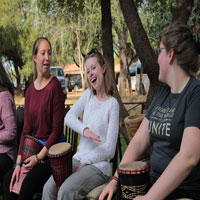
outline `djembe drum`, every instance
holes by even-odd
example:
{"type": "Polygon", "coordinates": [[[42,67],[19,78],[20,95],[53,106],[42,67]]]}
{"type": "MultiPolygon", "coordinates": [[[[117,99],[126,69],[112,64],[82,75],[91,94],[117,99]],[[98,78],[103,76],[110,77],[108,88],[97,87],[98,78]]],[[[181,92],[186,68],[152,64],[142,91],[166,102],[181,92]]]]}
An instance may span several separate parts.
{"type": "Polygon", "coordinates": [[[58,191],[63,182],[65,181],[67,177],[71,175],[72,171],[72,149],[71,144],[64,142],[60,143],[58,143],[54,145],[51,146],[48,152],[48,155],[50,159],[50,163],[53,176],[56,183],[58,187],[58,191]]]}
{"type": "MultiPolygon", "coordinates": [[[[34,155],[38,154],[43,147],[43,145],[35,138],[29,135],[25,135],[24,138],[22,150],[22,160],[24,164],[24,161],[31,156],[34,155]]],[[[20,171],[19,181],[14,183],[14,185],[12,191],[13,192],[17,194],[19,194],[23,180],[24,180],[27,174],[25,174],[23,173],[24,169],[23,164],[20,171]]]]}
{"type": "Polygon", "coordinates": [[[149,188],[149,164],[148,162],[136,161],[134,162],[132,162],[120,165],[118,169],[119,180],[118,189],[118,196],[120,200],[127,200],[132,199],[139,195],[145,195],[149,188]]]}
{"type": "Polygon", "coordinates": [[[38,154],[43,147],[43,145],[35,138],[29,135],[25,135],[24,138],[24,140],[22,152],[22,157],[23,161],[24,161],[31,156],[34,155],[38,154]]]}
{"type": "Polygon", "coordinates": [[[145,114],[133,114],[135,115],[128,116],[124,119],[124,123],[128,133],[129,140],[131,140],[133,138],[141,123],[144,118],[145,114]]]}

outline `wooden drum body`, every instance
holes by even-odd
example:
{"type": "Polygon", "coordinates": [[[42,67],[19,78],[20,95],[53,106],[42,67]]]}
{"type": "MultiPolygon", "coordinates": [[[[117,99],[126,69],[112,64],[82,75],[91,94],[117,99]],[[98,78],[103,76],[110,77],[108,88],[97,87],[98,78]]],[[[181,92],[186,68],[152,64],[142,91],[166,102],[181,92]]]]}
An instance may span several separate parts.
{"type": "Polygon", "coordinates": [[[145,115],[146,114],[137,114],[129,116],[124,119],[125,126],[128,132],[129,141],[130,140],[131,140],[133,136],[134,136],[142,121],[145,115]]]}
{"type": "Polygon", "coordinates": [[[128,163],[120,165],[118,169],[119,180],[118,189],[118,196],[120,200],[127,200],[132,199],[139,195],[145,195],[149,188],[149,164],[148,162],[136,161],[134,162],[128,163]]]}
{"type": "Polygon", "coordinates": [[[35,138],[29,135],[25,135],[24,138],[22,153],[22,157],[23,161],[27,159],[28,158],[33,155],[38,154],[43,147],[43,145],[35,138]]]}
{"type": "MultiPolygon", "coordinates": [[[[43,147],[43,145],[35,138],[29,135],[25,135],[24,138],[22,150],[22,158],[23,162],[28,158],[31,156],[39,153],[43,147]]],[[[19,194],[21,189],[22,184],[24,180],[27,175],[27,173],[24,173],[24,167],[23,164],[20,170],[19,181],[15,181],[12,191],[13,192],[17,194],[19,194]]]]}
{"type": "Polygon", "coordinates": [[[72,149],[71,144],[64,142],[63,142],[51,146],[49,150],[48,155],[50,159],[51,168],[54,179],[59,189],[61,185],[66,179],[67,177],[71,175],[72,171],[72,149]]]}

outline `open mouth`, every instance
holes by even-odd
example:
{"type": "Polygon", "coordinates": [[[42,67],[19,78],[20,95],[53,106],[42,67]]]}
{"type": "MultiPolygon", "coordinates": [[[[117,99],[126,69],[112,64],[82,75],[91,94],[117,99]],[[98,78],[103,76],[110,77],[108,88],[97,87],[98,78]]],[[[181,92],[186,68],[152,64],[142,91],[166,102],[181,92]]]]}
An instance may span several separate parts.
{"type": "Polygon", "coordinates": [[[96,77],[92,79],[91,82],[94,83],[96,82],[97,78],[96,77]]]}

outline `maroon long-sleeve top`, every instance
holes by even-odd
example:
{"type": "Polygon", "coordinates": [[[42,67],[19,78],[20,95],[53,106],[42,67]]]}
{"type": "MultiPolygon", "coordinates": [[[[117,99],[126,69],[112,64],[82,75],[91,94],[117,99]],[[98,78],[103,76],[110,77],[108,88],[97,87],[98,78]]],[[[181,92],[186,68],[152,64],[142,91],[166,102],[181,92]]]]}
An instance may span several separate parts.
{"type": "Polygon", "coordinates": [[[25,135],[33,135],[37,138],[46,141],[45,147],[46,146],[48,150],[53,144],[57,143],[61,136],[63,132],[64,118],[64,95],[60,84],[57,78],[53,77],[50,81],[44,88],[40,90],[36,90],[33,82],[30,86],[26,91],[25,102],[24,125],[20,141],[19,152],[18,150],[18,155],[22,154],[23,141],[25,135]]]}

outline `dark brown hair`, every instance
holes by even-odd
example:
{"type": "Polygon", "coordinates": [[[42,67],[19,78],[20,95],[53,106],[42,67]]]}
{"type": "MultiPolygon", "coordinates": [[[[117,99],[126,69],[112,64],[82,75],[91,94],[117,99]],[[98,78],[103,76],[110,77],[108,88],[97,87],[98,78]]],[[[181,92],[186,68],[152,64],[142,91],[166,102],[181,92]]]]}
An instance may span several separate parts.
{"type": "Polygon", "coordinates": [[[199,65],[198,50],[197,45],[198,47],[198,41],[195,41],[193,35],[188,26],[179,22],[172,24],[165,28],[162,34],[161,40],[165,46],[167,53],[170,49],[174,49],[174,51],[177,62],[181,67],[184,71],[190,75],[194,75],[199,69],[199,65]]]}
{"type": "Polygon", "coordinates": [[[13,97],[14,95],[14,89],[12,84],[3,66],[1,62],[0,63],[0,92],[3,91],[4,91],[8,90],[12,95],[13,97]]]}

